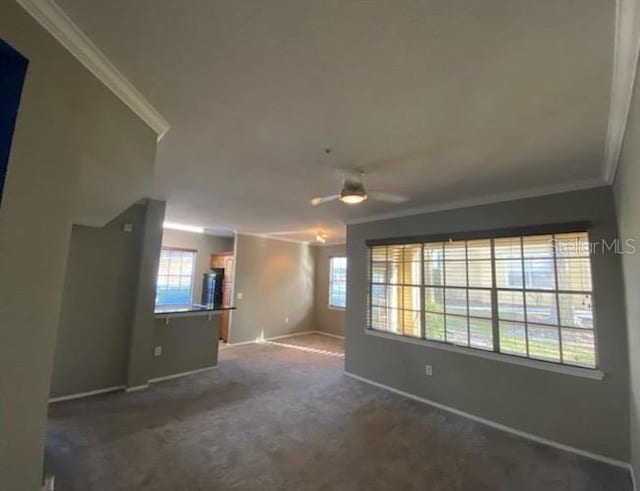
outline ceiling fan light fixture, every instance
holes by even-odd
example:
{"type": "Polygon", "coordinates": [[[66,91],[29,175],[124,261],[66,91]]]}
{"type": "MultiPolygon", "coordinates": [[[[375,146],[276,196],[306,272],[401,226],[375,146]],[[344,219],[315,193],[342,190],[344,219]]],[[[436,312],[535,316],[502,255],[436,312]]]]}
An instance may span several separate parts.
{"type": "Polygon", "coordinates": [[[363,202],[367,199],[367,195],[365,194],[344,194],[340,196],[340,200],[345,203],[348,204],[359,204],[363,202]]]}
{"type": "Polygon", "coordinates": [[[366,200],[368,196],[364,187],[361,182],[351,182],[347,181],[344,184],[340,194],[340,200],[344,203],[353,205],[362,203],[366,200]]]}

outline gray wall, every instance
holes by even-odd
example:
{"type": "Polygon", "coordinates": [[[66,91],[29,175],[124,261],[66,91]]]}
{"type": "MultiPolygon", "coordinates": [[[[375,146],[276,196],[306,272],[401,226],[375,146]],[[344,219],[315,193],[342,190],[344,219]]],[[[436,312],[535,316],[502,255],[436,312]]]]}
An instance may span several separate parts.
{"type": "Polygon", "coordinates": [[[329,308],[329,262],[331,257],[340,256],[346,256],[346,244],[337,245],[317,246],[313,247],[315,266],[314,314],[315,325],[315,329],[321,331],[337,335],[344,336],[345,316],[345,310],[333,308],[329,308]]]}
{"type": "MultiPolygon", "coordinates": [[[[39,488],[42,472],[43,442],[56,336],[72,223],[88,211],[94,220],[98,210],[122,210],[137,198],[145,196],[148,189],[131,189],[129,179],[111,179],[118,169],[120,177],[135,173],[134,186],[145,184],[150,187],[155,155],[156,135],[45,31],[15,1],[1,0],[0,5],[0,37],[28,58],[30,62],[20,105],[0,213],[0,395],[0,473],[3,489],[14,491],[33,491],[39,488]],[[92,188],[94,194],[83,192],[86,177],[100,175],[110,185],[92,188]],[[115,205],[121,200],[120,185],[127,189],[120,207],[115,205]]],[[[117,213],[102,215],[103,223],[117,213]]]]}
{"type": "Polygon", "coordinates": [[[313,329],[313,320],[314,264],[311,247],[307,245],[246,235],[237,234],[236,241],[235,305],[238,309],[232,312],[229,343],[234,343],[254,340],[262,336],[266,338],[313,329]],[[243,299],[236,298],[238,293],[243,293],[243,299]],[[284,322],[287,317],[289,322],[284,322]]]}
{"type": "MultiPolygon", "coordinates": [[[[210,322],[207,317],[173,318],[168,325],[163,319],[148,320],[154,306],[149,304],[149,294],[155,295],[155,275],[161,215],[152,210],[152,233],[148,233],[145,241],[146,223],[155,202],[151,199],[146,203],[133,206],[102,228],[74,226],[68,258],[52,378],[51,398],[117,386],[130,386],[128,371],[132,365],[130,359],[132,338],[139,337],[134,385],[145,385],[148,380],[216,365],[220,317],[215,315],[210,322]],[[140,282],[141,261],[144,246],[145,256],[151,263],[148,268],[153,280],[140,282]],[[133,232],[127,233],[121,229],[125,223],[133,224],[133,232]],[[162,356],[153,356],[154,346],[162,346],[162,356]],[[138,296],[146,298],[143,304],[137,307],[138,296]],[[136,307],[140,310],[138,320],[134,321],[136,307]],[[151,325],[151,338],[148,329],[151,325]]],[[[188,247],[207,251],[207,270],[209,249],[227,252],[232,240],[188,234],[180,239],[170,238],[170,244],[177,247],[188,247]]]]}
{"type": "Polygon", "coordinates": [[[634,92],[615,184],[615,190],[620,236],[624,239],[634,239],[637,250],[635,254],[622,256],[625,289],[629,359],[630,365],[630,425],[631,461],[636,479],[640,479],[640,191],[640,74],[637,74],[634,92]]]}
{"type": "Polygon", "coordinates": [[[197,250],[196,263],[196,267],[194,280],[193,303],[200,303],[202,292],[202,275],[210,270],[210,255],[214,253],[233,253],[234,247],[234,239],[227,237],[219,237],[210,235],[187,232],[168,229],[164,229],[163,233],[162,242],[162,247],[175,247],[197,250]]]}
{"type": "Polygon", "coordinates": [[[144,211],[145,215],[142,230],[142,238],[139,250],[139,265],[137,273],[137,281],[134,296],[135,300],[129,340],[129,351],[126,382],[127,387],[136,387],[147,384],[152,372],[153,358],[154,314],[157,278],[161,247],[162,234],[166,202],[157,200],[147,200],[144,211]]]}
{"type": "Polygon", "coordinates": [[[620,256],[611,253],[594,255],[592,259],[595,316],[600,365],[606,376],[600,381],[517,365],[366,334],[367,250],[364,240],[442,233],[588,220],[592,221],[591,240],[612,239],[618,235],[611,187],[590,190],[367,223],[347,226],[347,247],[349,266],[346,341],[346,370],[363,377],[538,436],[623,461],[629,458],[629,429],[628,366],[620,256]],[[434,376],[424,377],[425,363],[433,364],[434,376]]]}
{"type": "Polygon", "coordinates": [[[74,226],[72,231],[57,338],[51,386],[51,397],[55,397],[106,388],[125,384],[127,366],[130,329],[132,324],[134,303],[145,210],[144,205],[134,205],[103,228],[74,226]],[[124,223],[133,224],[133,231],[129,234],[121,229],[124,223]]]}
{"type": "Polygon", "coordinates": [[[220,319],[220,315],[213,315],[210,321],[207,316],[201,316],[170,318],[168,325],[165,318],[156,318],[154,325],[154,346],[162,346],[162,355],[153,358],[152,378],[158,378],[217,365],[220,319]]]}

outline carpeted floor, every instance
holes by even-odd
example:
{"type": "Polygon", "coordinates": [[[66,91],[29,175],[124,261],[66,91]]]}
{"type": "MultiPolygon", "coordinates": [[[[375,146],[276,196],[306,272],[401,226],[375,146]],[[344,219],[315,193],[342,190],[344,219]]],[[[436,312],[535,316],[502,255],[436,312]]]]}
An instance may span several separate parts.
{"type": "Polygon", "coordinates": [[[464,491],[631,490],[631,480],[627,471],[511,435],[361,383],[344,375],[341,340],[313,334],[277,340],[273,343],[232,347],[222,350],[218,369],[152,385],[147,391],[111,394],[51,405],[46,450],[46,468],[56,475],[56,491],[77,491],[322,490],[393,490],[464,491]]]}

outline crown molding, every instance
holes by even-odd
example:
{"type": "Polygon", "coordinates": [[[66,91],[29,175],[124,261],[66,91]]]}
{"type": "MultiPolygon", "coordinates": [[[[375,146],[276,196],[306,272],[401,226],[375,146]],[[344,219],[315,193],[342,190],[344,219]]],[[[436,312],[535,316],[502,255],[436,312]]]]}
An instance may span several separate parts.
{"type": "Polygon", "coordinates": [[[603,180],[608,184],[613,184],[615,177],[623,140],[631,102],[640,48],[640,0],[616,0],[616,7],[614,42],[614,57],[611,95],[608,124],[602,173],[603,180]]]}
{"type": "Polygon", "coordinates": [[[241,235],[266,239],[278,241],[298,244],[305,245],[312,245],[310,241],[304,241],[286,238],[270,235],[266,233],[257,233],[240,231],[236,230],[235,233],[236,236],[241,235]]]}
{"type": "Polygon", "coordinates": [[[541,187],[506,193],[501,193],[474,198],[447,202],[393,212],[377,214],[346,221],[346,225],[351,225],[389,219],[398,218],[426,213],[430,213],[492,204],[497,203],[537,197],[561,193],[601,187],[607,185],[600,178],[596,178],[575,182],[541,187]]]}
{"type": "Polygon", "coordinates": [[[306,241],[288,238],[281,237],[276,234],[264,233],[245,232],[237,230],[235,232],[236,235],[243,235],[247,236],[273,240],[292,243],[306,245],[314,247],[325,247],[341,245],[347,245],[344,239],[336,240],[338,241],[319,242],[311,240],[306,240],[306,241]]]}
{"type": "Polygon", "coordinates": [[[156,132],[158,141],[164,136],[171,126],[164,118],[150,103],[107,58],[53,0],[16,0],[34,19],[58,41],[81,63],[148,125],[156,132]]]}
{"type": "Polygon", "coordinates": [[[314,247],[318,247],[323,248],[321,247],[341,246],[346,246],[346,242],[345,240],[341,240],[341,241],[332,242],[318,243],[312,243],[311,245],[314,247]]]}

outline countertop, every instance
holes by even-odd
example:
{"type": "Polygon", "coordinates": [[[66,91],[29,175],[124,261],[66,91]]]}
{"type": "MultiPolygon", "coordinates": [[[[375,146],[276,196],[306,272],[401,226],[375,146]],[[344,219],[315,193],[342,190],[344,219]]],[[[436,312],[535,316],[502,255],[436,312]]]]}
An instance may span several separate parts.
{"type": "Polygon", "coordinates": [[[200,304],[189,304],[185,305],[173,305],[155,306],[154,313],[156,317],[175,315],[194,314],[208,314],[235,309],[236,307],[217,304],[210,304],[206,305],[200,304]]]}

